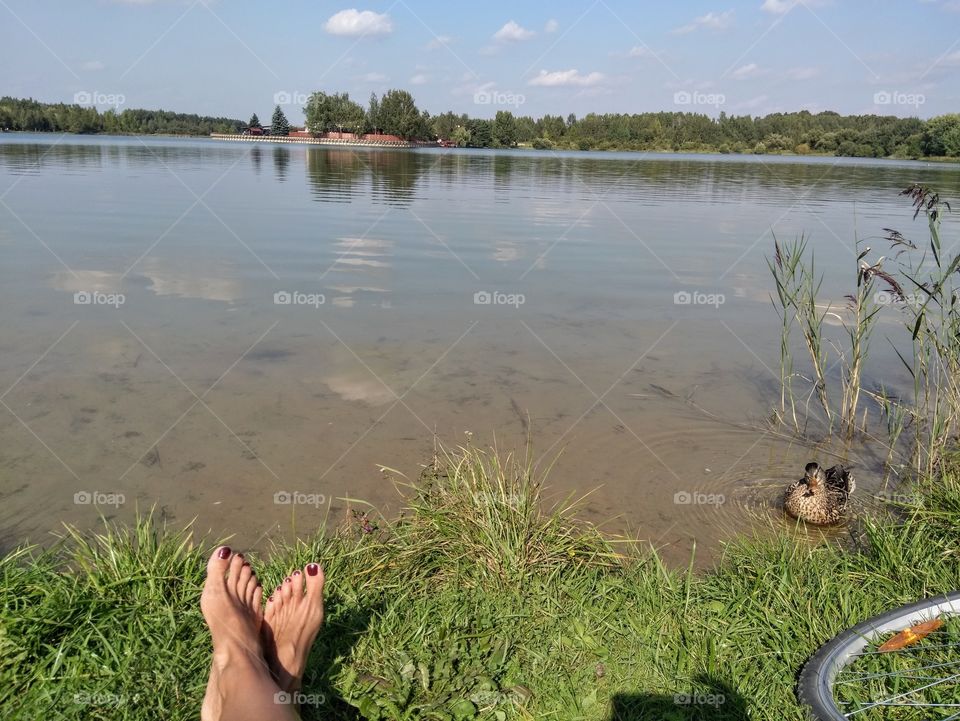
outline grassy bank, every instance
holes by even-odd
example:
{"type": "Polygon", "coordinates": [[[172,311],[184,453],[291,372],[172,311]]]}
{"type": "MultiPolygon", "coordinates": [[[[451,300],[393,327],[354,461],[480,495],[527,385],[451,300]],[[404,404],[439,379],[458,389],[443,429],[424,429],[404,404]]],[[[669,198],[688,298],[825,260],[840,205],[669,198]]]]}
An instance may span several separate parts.
{"type": "MultiPolygon", "coordinates": [[[[527,468],[472,450],[457,454],[417,484],[407,510],[394,522],[353,523],[254,560],[266,587],[278,583],[290,567],[321,557],[328,573],[328,619],[312,657],[305,690],[324,703],[305,707],[304,718],[663,719],[802,719],[792,693],[796,673],[810,652],[841,629],[891,606],[960,586],[960,474],[952,470],[918,488],[900,521],[860,518],[848,546],[828,542],[812,546],[788,530],[770,539],[745,541],[727,548],[717,569],[704,575],[667,570],[654,554],[610,541],[589,525],[574,523],[567,508],[548,515],[540,509],[538,484],[527,468]]],[[[193,545],[184,534],[145,521],[134,528],[112,528],[95,537],[71,534],[54,550],[23,549],[0,560],[0,718],[155,719],[196,719],[209,663],[209,640],[197,605],[205,558],[214,541],[193,545]]]]}

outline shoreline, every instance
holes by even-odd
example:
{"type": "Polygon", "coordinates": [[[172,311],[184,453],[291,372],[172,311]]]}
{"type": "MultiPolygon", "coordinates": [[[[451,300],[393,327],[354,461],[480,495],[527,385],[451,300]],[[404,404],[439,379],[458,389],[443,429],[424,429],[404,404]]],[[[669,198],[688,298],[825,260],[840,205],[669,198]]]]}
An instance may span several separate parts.
{"type": "Polygon", "coordinates": [[[345,146],[356,147],[403,149],[411,149],[425,147],[441,147],[437,141],[414,141],[366,140],[335,138],[325,138],[293,136],[251,135],[212,133],[208,136],[212,140],[222,140],[238,142],[254,142],[303,144],[339,147],[345,146]]]}
{"type": "MultiPolygon", "coordinates": [[[[572,518],[570,506],[546,513],[539,502],[543,479],[526,466],[476,449],[461,449],[416,483],[405,514],[392,521],[355,514],[333,534],[315,534],[248,556],[267,589],[279,584],[290,569],[319,557],[328,576],[327,617],[304,677],[304,691],[321,700],[303,709],[304,720],[416,718],[433,708],[437,718],[480,719],[566,718],[573,707],[584,721],[608,721],[627,708],[639,718],[694,718],[677,714],[678,698],[715,698],[718,721],[805,719],[791,680],[813,651],[845,627],[905,602],[960,587],[960,566],[954,529],[960,521],[960,477],[953,465],[918,484],[901,516],[865,514],[849,522],[858,543],[806,542],[798,527],[764,538],[741,536],[728,546],[716,567],[705,571],[670,570],[653,550],[618,540],[572,518]],[[861,583],[864,576],[898,583],[861,583]]],[[[37,718],[55,702],[62,718],[81,721],[96,711],[138,721],[156,718],[150,708],[167,709],[166,719],[193,719],[202,699],[209,663],[209,635],[197,608],[210,539],[146,516],[131,524],[111,524],[90,533],[69,529],[57,549],[23,548],[0,557],[0,584],[5,598],[18,600],[0,609],[0,643],[8,662],[0,661],[0,709],[7,716],[37,718]],[[150,688],[151,704],[143,704],[143,688],[150,688]]]]}
{"type": "Polygon", "coordinates": [[[734,152],[724,153],[718,149],[706,150],[675,150],[659,148],[640,149],[632,148],[610,148],[582,150],[575,148],[535,148],[529,143],[522,143],[510,148],[502,147],[443,147],[436,141],[406,141],[396,144],[390,144],[383,141],[357,141],[345,139],[289,138],[282,136],[241,136],[237,134],[178,134],[158,133],[150,134],[128,133],[73,133],[69,132],[5,130],[0,132],[0,140],[5,136],[42,135],[71,136],[89,138],[166,138],[192,140],[213,140],[273,142],[283,144],[302,144],[332,147],[375,147],[387,149],[443,149],[459,151],[509,152],[514,151],[535,152],[548,157],[556,153],[578,153],[589,154],[627,153],[670,156],[681,156],[692,155],[734,158],[809,158],[814,159],[839,158],[862,161],[927,162],[948,165],[960,165],[960,157],[940,156],[864,156],[842,155],[815,152],[799,154],[793,152],[739,153],[734,152]]]}

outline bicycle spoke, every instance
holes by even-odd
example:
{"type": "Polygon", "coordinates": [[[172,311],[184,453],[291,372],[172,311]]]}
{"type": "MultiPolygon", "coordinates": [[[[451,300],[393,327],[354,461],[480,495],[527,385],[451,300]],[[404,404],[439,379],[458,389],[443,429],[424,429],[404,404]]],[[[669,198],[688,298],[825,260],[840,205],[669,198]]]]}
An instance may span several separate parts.
{"type": "Polygon", "coordinates": [[[871,674],[844,679],[838,683],[851,683],[860,681],[900,675],[903,673],[910,672],[929,670],[937,668],[960,665],[960,661],[951,661],[927,666],[923,666],[916,668],[909,668],[902,671],[892,671],[884,673],[871,674]]]}
{"type": "Polygon", "coordinates": [[[891,705],[889,702],[899,699],[917,692],[931,688],[948,681],[960,678],[960,673],[954,675],[930,684],[898,694],[890,698],[868,704],[847,715],[848,718],[871,708],[883,705],[891,705]]]}

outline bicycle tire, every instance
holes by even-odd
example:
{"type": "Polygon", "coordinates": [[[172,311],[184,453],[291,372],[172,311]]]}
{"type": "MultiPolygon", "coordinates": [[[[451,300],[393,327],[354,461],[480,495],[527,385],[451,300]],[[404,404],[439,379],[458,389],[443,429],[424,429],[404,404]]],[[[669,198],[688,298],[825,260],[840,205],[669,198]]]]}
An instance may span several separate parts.
{"type": "Polygon", "coordinates": [[[960,616],[960,590],[932,597],[894,609],[870,618],[839,634],[818,649],[805,663],[799,677],[796,691],[798,700],[802,706],[806,707],[813,721],[846,721],[847,717],[836,704],[833,692],[833,683],[841,670],[849,664],[854,656],[878,636],[900,631],[923,621],[946,615],[960,616]]]}

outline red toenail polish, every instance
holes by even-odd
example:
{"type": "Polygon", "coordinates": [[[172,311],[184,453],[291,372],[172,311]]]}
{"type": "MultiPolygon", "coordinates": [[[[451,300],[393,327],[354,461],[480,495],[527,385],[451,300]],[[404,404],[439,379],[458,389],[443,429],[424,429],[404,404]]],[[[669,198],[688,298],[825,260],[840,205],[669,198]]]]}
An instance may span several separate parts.
{"type": "Polygon", "coordinates": [[[308,564],[306,568],[308,575],[312,576],[316,576],[319,571],[319,567],[316,563],[308,564]]]}
{"type": "Polygon", "coordinates": [[[298,576],[300,575],[300,571],[298,570],[296,570],[293,574],[293,576],[298,576]]]}
{"type": "Polygon", "coordinates": [[[221,559],[227,559],[231,554],[231,548],[224,546],[219,551],[217,556],[221,559]]]}
{"type": "Polygon", "coordinates": [[[284,582],[287,583],[293,582],[292,581],[292,579],[290,577],[286,577],[284,582]]]}

